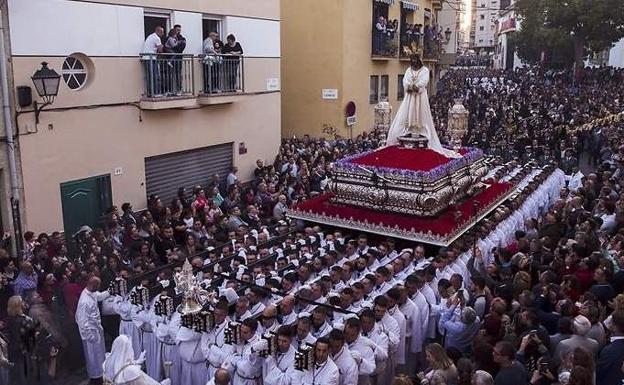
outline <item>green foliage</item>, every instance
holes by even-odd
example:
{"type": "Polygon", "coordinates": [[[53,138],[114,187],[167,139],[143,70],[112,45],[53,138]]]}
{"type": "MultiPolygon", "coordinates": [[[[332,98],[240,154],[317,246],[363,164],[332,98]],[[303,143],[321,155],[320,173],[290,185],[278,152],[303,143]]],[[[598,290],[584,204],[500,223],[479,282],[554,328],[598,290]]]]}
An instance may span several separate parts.
{"type": "Polygon", "coordinates": [[[588,52],[598,52],[611,47],[613,43],[624,37],[624,6],[621,0],[518,0],[515,5],[516,13],[521,20],[521,30],[515,34],[514,41],[517,45],[519,56],[528,63],[535,63],[540,61],[541,53],[545,52],[550,62],[569,63],[576,61],[579,65],[588,52]]]}

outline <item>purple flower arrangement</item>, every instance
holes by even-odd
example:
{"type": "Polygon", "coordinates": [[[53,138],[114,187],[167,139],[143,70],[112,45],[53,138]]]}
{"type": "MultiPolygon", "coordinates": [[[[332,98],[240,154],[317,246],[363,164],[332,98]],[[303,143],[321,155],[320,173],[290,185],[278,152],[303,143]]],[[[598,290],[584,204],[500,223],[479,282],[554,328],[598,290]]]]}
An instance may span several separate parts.
{"type": "MultiPolygon", "coordinates": [[[[483,151],[479,148],[465,147],[459,150],[464,154],[461,158],[454,158],[445,163],[427,171],[419,171],[406,169],[371,166],[362,166],[369,170],[374,171],[384,176],[394,176],[406,179],[434,181],[442,177],[447,176],[462,168],[471,164],[483,157],[483,151]]],[[[335,170],[355,173],[359,173],[362,171],[359,165],[352,162],[375,151],[375,150],[369,151],[349,156],[335,162],[335,170]]]]}

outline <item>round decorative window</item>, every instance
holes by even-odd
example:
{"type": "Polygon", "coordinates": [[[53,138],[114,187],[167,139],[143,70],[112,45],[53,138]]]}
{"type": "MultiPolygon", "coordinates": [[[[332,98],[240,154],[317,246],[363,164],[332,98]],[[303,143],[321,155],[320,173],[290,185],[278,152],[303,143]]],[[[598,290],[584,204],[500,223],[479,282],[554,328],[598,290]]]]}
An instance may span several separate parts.
{"type": "Polygon", "coordinates": [[[70,89],[74,90],[78,90],[84,86],[87,82],[87,78],[88,72],[85,64],[78,58],[74,56],[68,56],[65,60],[62,66],[62,76],[65,82],[70,89]]]}

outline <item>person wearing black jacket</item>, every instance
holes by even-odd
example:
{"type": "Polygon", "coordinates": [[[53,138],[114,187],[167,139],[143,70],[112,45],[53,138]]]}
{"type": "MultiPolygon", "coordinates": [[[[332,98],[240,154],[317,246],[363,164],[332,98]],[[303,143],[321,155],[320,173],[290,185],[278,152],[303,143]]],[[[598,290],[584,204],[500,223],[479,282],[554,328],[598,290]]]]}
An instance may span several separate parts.
{"type": "Polygon", "coordinates": [[[622,369],[624,361],[624,311],[615,311],[612,315],[612,327],[614,332],[610,339],[610,341],[602,350],[598,356],[596,363],[596,384],[621,384],[624,379],[624,373],[622,369]]]}

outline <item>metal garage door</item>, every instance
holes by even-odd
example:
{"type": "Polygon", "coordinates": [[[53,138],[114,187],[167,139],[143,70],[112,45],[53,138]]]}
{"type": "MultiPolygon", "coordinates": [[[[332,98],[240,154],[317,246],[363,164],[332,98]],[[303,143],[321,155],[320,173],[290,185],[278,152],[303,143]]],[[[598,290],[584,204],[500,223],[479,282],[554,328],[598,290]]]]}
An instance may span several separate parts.
{"type": "Polygon", "coordinates": [[[171,201],[176,195],[179,187],[191,188],[197,185],[205,186],[210,178],[216,173],[224,180],[233,165],[233,142],[219,145],[145,158],[146,189],[147,195],[156,194],[160,197],[164,205],[169,205],[171,201]]]}

